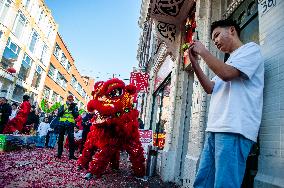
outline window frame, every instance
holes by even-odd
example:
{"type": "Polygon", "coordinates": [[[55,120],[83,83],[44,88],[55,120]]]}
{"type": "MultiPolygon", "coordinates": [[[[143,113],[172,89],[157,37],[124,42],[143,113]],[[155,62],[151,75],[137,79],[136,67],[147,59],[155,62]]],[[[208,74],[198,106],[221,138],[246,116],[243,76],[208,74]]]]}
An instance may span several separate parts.
{"type": "Polygon", "coordinates": [[[9,8],[11,7],[12,1],[10,0],[3,0],[3,3],[1,7],[0,8],[0,22],[5,23],[5,19],[9,12],[9,8]],[[7,11],[6,12],[4,16],[3,13],[5,6],[7,7],[7,11]]]}
{"type": "Polygon", "coordinates": [[[18,11],[18,13],[14,23],[12,31],[15,36],[19,39],[21,39],[25,31],[25,29],[27,25],[28,21],[26,17],[22,12],[23,11],[18,11]],[[25,19],[23,21],[23,25],[20,35],[19,33],[19,37],[16,33],[16,29],[19,25],[20,24],[20,20],[21,18],[25,19]]]}
{"type": "Polygon", "coordinates": [[[36,51],[37,44],[39,40],[39,35],[34,28],[33,30],[32,28],[32,31],[29,44],[28,46],[28,50],[29,48],[30,52],[35,53],[36,51]],[[36,39],[33,46],[33,48],[31,51],[31,45],[34,38],[33,39],[34,36],[35,34],[35,39],[36,39]]]}
{"type": "Polygon", "coordinates": [[[22,61],[20,69],[18,74],[18,78],[19,78],[25,81],[28,79],[31,69],[33,62],[32,58],[26,53],[25,53],[23,58],[22,61]],[[28,69],[27,76],[26,74],[25,78],[21,77],[21,73],[20,75],[22,69],[22,65],[25,69],[28,69]],[[29,68],[28,68],[23,64],[25,63],[28,67],[29,65],[29,68]],[[29,60],[30,61],[27,61],[27,57],[29,60]]]}

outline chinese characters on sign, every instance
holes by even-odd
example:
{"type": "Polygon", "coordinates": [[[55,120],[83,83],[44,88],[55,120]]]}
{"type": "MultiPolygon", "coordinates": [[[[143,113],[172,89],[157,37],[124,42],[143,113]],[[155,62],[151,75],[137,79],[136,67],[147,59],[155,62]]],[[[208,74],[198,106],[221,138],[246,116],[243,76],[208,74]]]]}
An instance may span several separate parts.
{"type": "Polygon", "coordinates": [[[147,73],[137,72],[131,72],[130,80],[130,84],[134,84],[137,88],[137,91],[140,92],[148,92],[149,75],[147,73]]]}
{"type": "Polygon", "coordinates": [[[158,147],[159,149],[163,149],[165,145],[165,138],[166,134],[164,133],[158,133],[158,137],[156,132],[155,134],[154,132],[153,139],[153,145],[158,147]]]}
{"type": "Polygon", "coordinates": [[[140,135],[140,139],[142,146],[144,150],[144,153],[143,151],[145,159],[147,159],[148,146],[151,145],[152,145],[153,139],[153,135],[152,130],[139,130],[140,135]]]}

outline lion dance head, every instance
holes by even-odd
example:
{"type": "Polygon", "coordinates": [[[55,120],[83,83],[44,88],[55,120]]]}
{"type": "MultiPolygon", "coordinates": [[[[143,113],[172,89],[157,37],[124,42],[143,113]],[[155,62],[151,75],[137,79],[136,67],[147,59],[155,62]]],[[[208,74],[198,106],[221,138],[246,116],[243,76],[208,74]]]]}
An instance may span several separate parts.
{"type": "Polygon", "coordinates": [[[136,92],[136,88],[133,84],[125,85],[125,83],[119,79],[114,78],[105,82],[102,81],[98,82],[94,85],[94,89],[92,93],[93,99],[88,102],[87,108],[89,112],[95,112],[95,120],[93,123],[100,125],[108,124],[111,120],[120,118],[131,111],[133,108],[133,99],[136,92]]]}

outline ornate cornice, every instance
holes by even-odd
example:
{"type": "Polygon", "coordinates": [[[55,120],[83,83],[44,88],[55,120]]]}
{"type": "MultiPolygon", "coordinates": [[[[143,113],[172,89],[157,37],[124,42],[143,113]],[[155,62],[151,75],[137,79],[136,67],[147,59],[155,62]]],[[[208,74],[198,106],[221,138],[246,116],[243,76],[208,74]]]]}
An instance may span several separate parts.
{"type": "Polygon", "coordinates": [[[148,10],[149,14],[150,17],[158,21],[159,21],[176,25],[179,24],[185,20],[188,14],[188,12],[192,6],[194,2],[194,0],[151,0],[150,3],[148,10]]]}
{"type": "Polygon", "coordinates": [[[244,0],[233,0],[232,2],[228,7],[226,11],[223,15],[223,18],[228,18],[236,9],[244,0]]]}
{"type": "MultiPolygon", "coordinates": [[[[142,0],[139,20],[138,22],[140,27],[145,31],[147,30],[147,25],[143,24],[148,22],[146,21],[150,19],[153,24],[151,29],[154,32],[157,38],[164,45],[160,45],[158,52],[155,48],[154,56],[159,60],[162,57],[160,53],[161,49],[166,48],[166,53],[171,54],[171,57],[175,59],[179,55],[180,26],[185,20],[189,12],[192,8],[194,4],[195,0],[142,0]]],[[[140,40],[139,48],[138,49],[138,53],[141,52],[141,43],[144,44],[143,37],[141,42],[140,40]]],[[[155,59],[153,63],[154,65],[156,61],[156,58],[152,58],[155,59]]],[[[161,43],[159,41],[158,45],[161,43]]]]}
{"type": "Polygon", "coordinates": [[[154,4],[152,14],[156,15],[171,16],[175,17],[178,16],[183,5],[185,0],[159,0],[152,4],[154,4]]]}
{"type": "Polygon", "coordinates": [[[194,3],[194,0],[151,0],[150,3],[148,11],[149,11],[149,17],[154,20],[155,24],[155,29],[157,36],[160,40],[165,42],[168,47],[168,51],[175,56],[177,55],[178,43],[179,43],[178,39],[179,39],[180,26],[185,20],[188,15],[189,12],[194,3]]]}

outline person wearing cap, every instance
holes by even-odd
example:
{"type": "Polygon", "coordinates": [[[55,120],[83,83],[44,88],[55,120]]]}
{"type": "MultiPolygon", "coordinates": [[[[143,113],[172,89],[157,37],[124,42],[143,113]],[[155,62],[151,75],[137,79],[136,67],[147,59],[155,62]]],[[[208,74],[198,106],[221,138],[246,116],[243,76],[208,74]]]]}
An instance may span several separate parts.
{"type": "Polygon", "coordinates": [[[69,159],[77,159],[74,155],[75,150],[74,145],[74,134],[75,120],[78,116],[79,114],[78,109],[76,105],[78,104],[74,103],[74,99],[72,95],[69,95],[67,98],[66,104],[63,105],[59,108],[58,113],[60,127],[59,128],[58,148],[57,158],[61,158],[61,156],[63,151],[63,147],[64,135],[66,131],[68,136],[69,142],[69,159]]]}
{"type": "Polygon", "coordinates": [[[9,103],[7,103],[7,99],[5,97],[1,97],[0,100],[0,134],[2,134],[5,126],[7,123],[9,119],[10,114],[11,116],[12,109],[9,103]]]}

